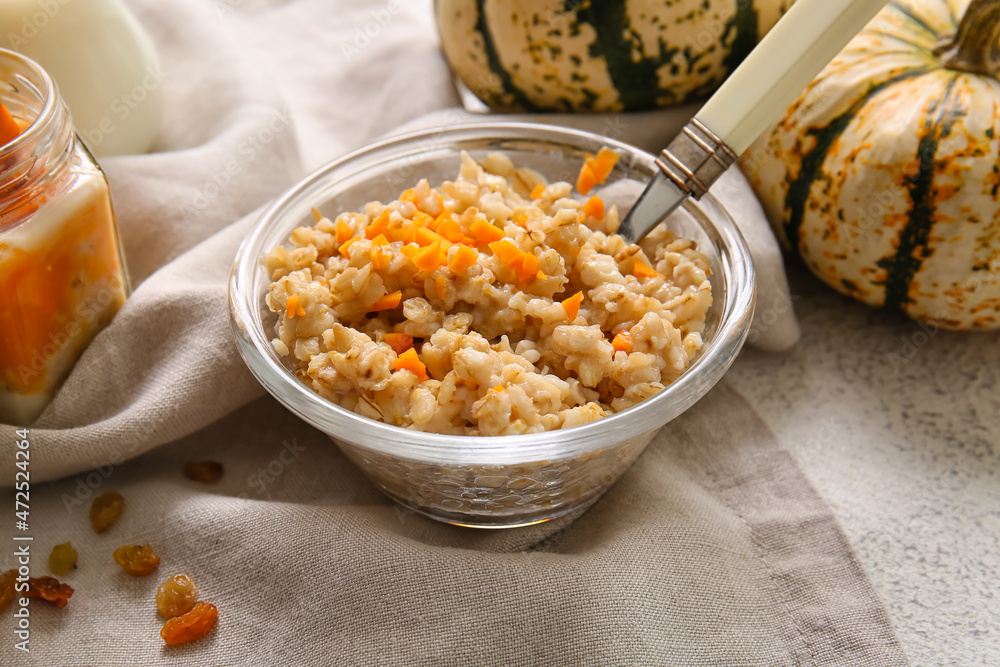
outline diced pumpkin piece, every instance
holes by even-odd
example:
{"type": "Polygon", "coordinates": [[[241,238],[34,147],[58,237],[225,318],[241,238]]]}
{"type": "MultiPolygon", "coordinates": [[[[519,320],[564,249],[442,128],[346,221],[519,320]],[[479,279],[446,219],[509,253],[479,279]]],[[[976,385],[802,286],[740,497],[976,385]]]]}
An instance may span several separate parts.
{"type": "Polygon", "coordinates": [[[577,190],[582,194],[586,195],[598,184],[603,184],[612,171],[620,157],[618,153],[607,148],[602,148],[596,156],[586,155],[585,160],[577,180],[577,190]]]}
{"type": "Polygon", "coordinates": [[[417,268],[423,271],[433,271],[441,266],[441,245],[440,240],[420,250],[412,259],[417,268]]]}
{"type": "Polygon", "coordinates": [[[296,315],[301,317],[305,315],[305,312],[300,303],[300,297],[296,295],[293,295],[288,298],[286,305],[286,316],[289,318],[295,317],[296,315]]]}
{"type": "Polygon", "coordinates": [[[583,208],[584,215],[598,220],[603,220],[605,213],[605,207],[602,199],[596,195],[589,198],[583,208]]]}
{"type": "Polygon", "coordinates": [[[533,275],[537,273],[540,265],[539,260],[533,253],[525,252],[524,255],[524,261],[523,263],[526,269],[533,275]]]}
{"type": "Polygon", "coordinates": [[[579,309],[583,300],[583,292],[580,291],[561,302],[566,312],[568,318],[570,322],[574,321],[579,313],[579,309]]]}
{"type": "Polygon", "coordinates": [[[661,275],[642,261],[639,257],[636,257],[634,261],[633,275],[640,279],[645,278],[662,277],[661,275]]]}
{"type": "Polygon", "coordinates": [[[520,249],[509,240],[504,239],[489,244],[489,247],[493,253],[505,266],[512,267],[515,262],[519,261],[523,253],[520,249]]]}
{"type": "Polygon", "coordinates": [[[370,240],[381,234],[386,234],[389,230],[389,210],[386,209],[373,220],[365,229],[365,238],[370,240]]]}
{"type": "Polygon", "coordinates": [[[588,161],[591,168],[599,183],[603,184],[612,171],[620,158],[618,153],[605,147],[600,149],[597,155],[588,161]]]}
{"type": "Polygon", "coordinates": [[[448,267],[453,273],[458,273],[467,269],[477,263],[479,252],[465,245],[460,245],[451,260],[448,267]]]}
{"type": "Polygon", "coordinates": [[[370,260],[373,269],[378,270],[386,268],[389,264],[392,256],[380,245],[374,245],[371,251],[370,260]]]}
{"type": "Polygon", "coordinates": [[[401,299],[401,293],[400,289],[384,295],[378,299],[369,307],[368,312],[374,312],[393,309],[400,305],[401,299]]]}
{"type": "Polygon", "coordinates": [[[415,232],[415,241],[422,247],[426,247],[442,240],[444,238],[439,234],[427,228],[418,228],[415,232]]]}
{"type": "Polygon", "coordinates": [[[547,186],[543,183],[538,183],[533,189],[530,194],[532,199],[541,199],[547,186]]]}
{"type": "Polygon", "coordinates": [[[399,201],[408,201],[412,203],[417,203],[417,196],[416,191],[412,188],[411,188],[404,191],[400,196],[399,201]]]}
{"type": "Polygon", "coordinates": [[[513,267],[517,273],[519,283],[525,283],[535,278],[539,270],[539,259],[533,254],[524,251],[514,267],[513,267]]]}
{"type": "Polygon", "coordinates": [[[616,352],[620,351],[628,353],[631,352],[631,336],[630,332],[626,330],[619,333],[612,339],[612,347],[616,352]]]}
{"type": "Polygon", "coordinates": [[[537,275],[539,268],[539,261],[533,254],[521,250],[509,240],[503,240],[488,244],[495,256],[506,266],[515,270],[518,276],[518,282],[523,283],[529,281],[537,275]]]}
{"type": "Polygon", "coordinates": [[[428,225],[435,231],[439,231],[440,226],[447,220],[451,219],[454,220],[455,218],[453,213],[449,211],[444,210],[436,217],[431,225],[428,225]]]}
{"type": "Polygon", "coordinates": [[[0,146],[4,146],[14,140],[22,131],[8,110],[4,105],[0,104],[0,146]]]}
{"type": "Polygon", "coordinates": [[[427,227],[433,230],[434,218],[428,214],[418,211],[413,215],[412,219],[414,226],[418,228],[427,227]]]}
{"type": "Polygon", "coordinates": [[[339,250],[340,254],[346,258],[350,259],[349,249],[351,245],[360,240],[360,237],[353,237],[340,245],[339,250]]]}
{"type": "Polygon", "coordinates": [[[545,273],[540,270],[539,270],[536,275],[537,280],[546,280],[549,278],[548,277],[545,273]]]}
{"type": "Polygon", "coordinates": [[[438,225],[436,229],[437,233],[452,243],[460,243],[465,235],[460,223],[449,213],[447,218],[443,215],[438,218],[438,225]]]}
{"type": "Polygon", "coordinates": [[[403,353],[398,356],[395,362],[395,371],[401,371],[406,370],[414,373],[420,381],[427,381],[429,378],[426,372],[426,367],[419,357],[415,349],[411,347],[403,353]]]}
{"type": "Polygon", "coordinates": [[[384,234],[380,234],[371,240],[373,246],[384,246],[389,244],[388,240],[384,234]]]}
{"type": "Polygon", "coordinates": [[[390,241],[408,243],[412,242],[415,238],[415,228],[412,222],[404,219],[400,224],[390,224],[385,234],[390,241]]]}
{"type": "Polygon", "coordinates": [[[461,239],[460,243],[472,248],[476,248],[479,243],[477,239],[465,236],[461,239]]]}
{"type": "Polygon", "coordinates": [[[448,293],[447,286],[447,280],[445,276],[441,275],[436,278],[435,281],[436,294],[441,301],[446,301],[448,293]]]}
{"type": "Polygon", "coordinates": [[[383,340],[390,345],[397,355],[400,355],[413,347],[413,337],[404,333],[386,333],[383,340]]]}
{"type": "Polygon", "coordinates": [[[353,234],[351,227],[342,220],[339,220],[336,225],[335,237],[338,245],[341,245],[351,238],[353,234]]]}
{"type": "Polygon", "coordinates": [[[470,230],[480,244],[490,244],[499,241],[505,237],[505,233],[500,229],[483,219],[476,219],[470,226],[470,230]]]}
{"type": "Polygon", "coordinates": [[[501,392],[505,391],[505,389],[504,385],[502,385],[498,384],[492,388],[492,391],[501,392]]]}
{"type": "Polygon", "coordinates": [[[403,246],[400,250],[401,253],[412,260],[420,253],[421,249],[420,247],[414,244],[408,244],[403,246]]]}
{"type": "Polygon", "coordinates": [[[585,162],[581,168],[581,170],[578,176],[576,187],[581,194],[586,195],[597,185],[598,181],[596,176],[587,162],[585,162]]]}

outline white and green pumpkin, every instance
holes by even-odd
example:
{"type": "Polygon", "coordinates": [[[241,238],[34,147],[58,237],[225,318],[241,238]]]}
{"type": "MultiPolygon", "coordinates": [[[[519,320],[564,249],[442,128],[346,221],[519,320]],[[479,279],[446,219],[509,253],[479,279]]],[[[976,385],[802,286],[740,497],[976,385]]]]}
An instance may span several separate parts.
{"type": "Polygon", "coordinates": [[[873,305],[882,306],[947,329],[991,329],[1000,327],[1000,81],[1000,0],[895,0],[825,69],[790,108],[784,118],[749,149],[740,162],[783,244],[800,255],[815,274],[838,290],[873,305]]]}
{"type": "Polygon", "coordinates": [[[435,0],[435,11],[443,50],[455,73],[472,92],[494,109],[508,111],[623,111],[669,106],[708,96],[738,65],[795,0],[435,0]]]}

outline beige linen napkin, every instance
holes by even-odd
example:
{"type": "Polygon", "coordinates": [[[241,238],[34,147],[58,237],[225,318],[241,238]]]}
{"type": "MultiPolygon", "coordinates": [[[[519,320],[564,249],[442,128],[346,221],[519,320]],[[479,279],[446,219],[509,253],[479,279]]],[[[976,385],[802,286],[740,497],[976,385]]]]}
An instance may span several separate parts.
{"type": "MultiPolygon", "coordinates": [[[[330,3],[325,0],[130,0],[162,51],[167,103],[164,133],[155,153],[105,161],[136,291],[111,326],[94,341],[50,408],[31,429],[32,528],[32,574],[44,575],[50,547],[70,539],[80,552],[79,568],[64,577],[78,591],[64,610],[32,602],[31,654],[14,650],[10,632],[0,642],[0,664],[75,665],[189,664],[610,665],[905,665],[888,620],[827,508],[747,404],[724,384],[660,434],[632,470],[586,514],[523,530],[479,533],[440,525],[406,511],[380,496],[329,441],[263,394],[238,357],[228,331],[225,288],[232,259],[259,206],[319,164],[425,114],[458,105],[429,20],[428,3],[330,3]],[[218,628],[202,643],[165,649],[152,599],[160,580],[183,570],[221,613],[218,628]],[[163,558],[159,572],[145,579],[129,579],[109,558],[115,546],[149,542],[163,558]],[[90,531],[86,511],[95,494],[120,490],[129,505],[119,524],[100,537],[90,531]],[[228,471],[218,486],[202,486],[179,474],[184,460],[222,460],[228,471]]],[[[741,220],[760,214],[738,177],[720,195],[741,220]]],[[[0,425],[0,482],[13,483],[14,428],[0,425]]],[[[13,539],[12,517],[0,527],[0,539],[13,539]]],[[[0,569],[15,566],[12,549],[4,549],[0,569]]]]}
{"type": "Polygon", "coordinates": [[[328,440],[269,399],[258,400],[199,433],[121,465],[48,484],[33,506],[36,558],[42,561],[53,545],[70,539],[80,552],[79,568],[64,578],[78,589],[65,610],[33,602],[31,657],[16,654],[8,634],[0,643],[0,663],[7,665],[361,665],[650,666],[897,666],[906,664],[883,610],[829,511],[756,415],[733,390],[721,385],[691,411],[663,429],[632,469],[593,507],[569,525],[569,519],[521,530],[475,531],[447,526],[408,512],[381,496],[328,440]],[[200,598],[218,605],[218,627],[199,644],[163,648],[153,598],[160,580],[184,571],[199,585],[200,598]],[[146,578],[130,579],[111,560],[112,549],[124,543],[153,544],[162,559],[158,572],[146,578]],[[129,504],[119,523],[104,535],[93,535],[86,520],[90,497],[112,488],[121,492],[129,504]],[[226,474],[216,486],[204,486],[181,476],[182,462],[209,456],[226,464],[226,474]]]}

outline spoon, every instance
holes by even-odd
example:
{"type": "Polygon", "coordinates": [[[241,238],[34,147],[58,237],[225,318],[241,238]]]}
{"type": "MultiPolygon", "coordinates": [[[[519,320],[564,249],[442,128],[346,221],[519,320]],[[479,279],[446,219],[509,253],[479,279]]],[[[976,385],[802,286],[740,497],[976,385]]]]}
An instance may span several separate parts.
{"type": "Polygon", "coordinates": [[[656,162],[660,170],[624,219],[618,233],[631,243],[640,240],[689,196],[700,199],[750,145],[792,102],[809,83],[884,6],[888,0],[798,0],[661,154],[656,162]]]}

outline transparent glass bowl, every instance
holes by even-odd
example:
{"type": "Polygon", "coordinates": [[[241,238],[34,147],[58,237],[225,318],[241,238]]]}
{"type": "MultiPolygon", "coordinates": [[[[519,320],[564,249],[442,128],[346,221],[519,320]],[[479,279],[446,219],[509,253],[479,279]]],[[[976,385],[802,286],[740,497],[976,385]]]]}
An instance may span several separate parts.
{"type": "Polygon", "coordinates": [[[658,430],[698,401],[720,380],[745,342],[755,303],[753,268],[745,241],[724,208],[709,195],[699,202],[688,201],[666,221],[681,236],[695,240],[712,265],[713,302],[704,334],[705,347],[691,367],[659,394],[622,413],[569,429],[526,435],[486,437],[453,436],[412,431],[372,420],[328,402],[296,378],[289,363],[272,349],[275,318],[263,301],[270,281],[260,262],[278,245],[285,243],[294,228],[312,223],[310,209],[315,206],[331,218],[344,211],[361,210],[369,200],[389,201],[424,177],[434,186],[457,175],[461,149],[477,160],[496,150],[508,153],[516,166],[536,169],[549,179],[574,181],[584,155],[608,146],[623,155],[607,182],[595,194],[625,179],[634,180],[637,193],[658,171],[653,156],[631,146],[596,134],[536,124],[505,122],[436,128],[387,140],[351,154],[319,169],[267,208],[239,250],[230,280],[229,297],[231,324],[240,353],[252,373],[273,396],[308,423],[329,435],[384,493],[399,502],[434,519],[460,525],[488,528],[528,525],[557,517],[593,503],[635,460],[658,430]]]}

